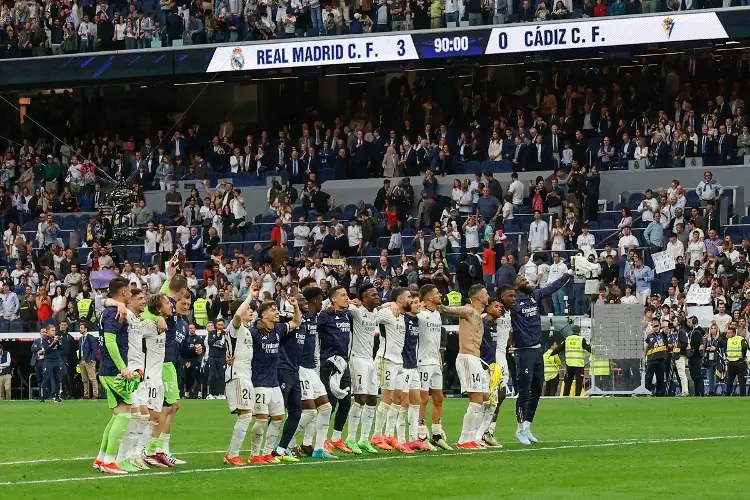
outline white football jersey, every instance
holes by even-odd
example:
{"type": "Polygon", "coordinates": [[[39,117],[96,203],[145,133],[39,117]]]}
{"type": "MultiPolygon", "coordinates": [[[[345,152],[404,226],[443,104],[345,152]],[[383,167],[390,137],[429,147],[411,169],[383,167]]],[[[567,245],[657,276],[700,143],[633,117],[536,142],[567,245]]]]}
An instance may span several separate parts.
{"type": "Polygon", "coordinates": [[[243,325],[236,329],[230,320],[229,329],[229,333],[230,337],[227,346],[227,354],[233,358],[233,364],[225,368],[225,382],[235,379],[241,379],[252,380],[253,341],[249,328],[243,325]]]}
{"type": "Polygon", "coordinates": [[[357,307],[350,303],[349,311],[353,320],[353,329],[350,346],[350,358],[355,358],[372,359],[374,346],[374,338],[379,332],[379,326],[380,322],[376,311],[370,312],[364,306],[357,307]]]}
{"type": "Polygon", "coordinates": [[[497,319],[497,342],[496,359],[505,359],[507,347],[509,341],[511,330],[511,318],[510,311],[506,311],[506,313],[497,319]]]}
{"type": "Polygon", "coordinates": [[[161,380],[162,376],[162,370],[165,353],[165,332],[158,332],[157,325],[153,319],[146,318],[142,316],[141,318],[143,345],[145,349],[144,355],[145,359],[145,380],[161,380]]]}
{"type": "Polygon", "coordinates": [[[381,341],[377,355],[394,363],[401,364],[403,360],[402,355],[405,339],[406,329],[403,315],[395,316],[388,305],[378,311],[377,317],[379,322],[385,326],[385,339],[381,339],[381,341]]]}
{"type": "Polygon", "coordinates": [[[440,348],[442,333],[442,321],[441,314],[437,311],[431,311],[426,310],[418,312],[417,316],[419,321],[418,362],[418,366],[433,366],[441,364],[440,352],[440,348]]]}
{"type": "Polygon", "coordinates": [[[127,310],[128,334],[128,342],[127,367],[132,370],[145,369],[145,355],[143,349],[143,345],[142,320],[132,312],[127,310]]]}

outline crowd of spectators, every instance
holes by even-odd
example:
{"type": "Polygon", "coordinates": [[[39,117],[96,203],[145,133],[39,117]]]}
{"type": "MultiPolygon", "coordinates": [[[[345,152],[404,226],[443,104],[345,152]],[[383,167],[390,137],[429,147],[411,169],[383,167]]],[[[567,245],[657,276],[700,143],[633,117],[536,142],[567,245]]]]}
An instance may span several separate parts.
{"type": "Polygon", "coordinates": [[[235,43],[248,40],[426,29],[457,26],[463,23],[473,26],[511,22],[528,22],[585,17],[619,16],[653,12],[672,12],[714,7],[731,7],[733,2],[703,2],[699,0],[582,0],[535,1],[481,0],[366,0],[331,2],[316,0],[236,0],[194,1],[150,0],[99,2],[84,0],[67,1],[20,0],[5,2],[0,7],[2,57],[13,58],[108,50],[141,49],[175,44],[235,43]]]}
{"type": "MultiPolygon", "coordinates": [[[[718,216],[723,187],[708,171],[700,185],[683,187],[677,179],[669,188],[646,193],[634,214],[625,206],[619,218],[599,212],[600,169],[608,169],[630,151],[621,137],[649,140],[655,152],[679,130],[690,131],[692,118],[708,122],[695,144],[716,140],[715,156],[705,156],[706,165],[734,161],[743,152],[740,132],[733,140],[735,126],[746,126],[739,84],[703,81],[706,69],[721,70],[715,61],[686,59],[683,67],[676,63],[628,68],[553,67],[524,80],[515,92],[506,92],[492,75],[478,77],[471,97],[433,75],[419,74],[413,85],[393,78],[384,96],[362,96],[326,125],[311,107],[296,127],[252,135],[232,133],[232,123],[221,123],[221,134],[207,134],[200,125],[184,126],[185,134],[164,128],[137,141],[134,134],[90,134],[78,128],[63,95],[33,101],[29,115],[61,132],[61,141],[39,131],[9,144],[0,172],[0,216],[7,267],[0,272],[0,331],[37,331],[40,326],[74,329],[93,322],[102,297],[90,274],[110,268],[151,293],[164,281],[162,262],[178,247],[188,255],[185,271],[194,298],[208,301],[206,317],[192,318],[198,329],[227,316],[229,301],[243,297],[253,279],[262,281],[262,296],[278,301],[284,311],[301,278],[312,276],[325,290],[338,283],[354,292],[361,283],[374,282],[385,300],[392,287],[434,282],[443,293],[455,289],[463,293],[476,281],[495,288],[521,272],[535,286],[544,286],[560,272],[572,251],[601,262],[599,275],[577,276],[569,291],[570,314],[585,314],[595,302],[637,301],[653,306],[655,293],[671,307],[646,314],[678,315],[690,285],[712,286],[716,305],[723,296],[728,311],[745,314],[746,253],[750,243],[724,236],[718,216]],[[75,217],[87,221],[83,230],[70,231],[56,214],[95,211],[106,206],[107,178],[129,179],[137,197],[128,223],[145,227],[144,242],[126,248],[111,242],[111,225],[100,215],[75,217]],[[505,186],[488,170],[454,182],[450,197],[438,195],[437,186],[461,166],[503,158],[517,171],[555,169],[554,175],[525,187],[514,173],[505,186]],[[371,202],[341,207],[325,190],[324,170],[331,169],[340,177],[387,177],[371,202]],[[212,171],[223,177],[278,175],[287,181],[269,186],[267,213],[247,214],[241,187],[226,181],[214,185],[212,171]],[[677,264],[667,287],[662,276],[654,276],[649,254],[666,248],[677,264]],[[166,214],[147,206],[142,191],[164,190],[166,214]],[[198,188],[183,198],[174,182],[194,179],[198,188]],[[591,142],[600,140],[604,155],[592,153],[591,142]],[[406,175],[422,175],[422,186],[415,186],[406,175]],[[727,141],[738,146],[728,153],[727,141]]],[[[542,306],[545,312],[566,313],[561,293],[542,306]]],[[[655,168],[672,165],[654,160],[655,168]]]]}

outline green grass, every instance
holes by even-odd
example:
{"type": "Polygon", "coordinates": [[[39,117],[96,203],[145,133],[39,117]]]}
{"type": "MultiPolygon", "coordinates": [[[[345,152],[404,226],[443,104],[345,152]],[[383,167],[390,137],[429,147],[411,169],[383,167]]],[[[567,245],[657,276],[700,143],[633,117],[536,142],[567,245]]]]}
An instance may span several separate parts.
{"type": "MultiPolygon", "coordinates": [[[[0,499],[85,499],[102,500],[148,497],[161,499],[226,498],[235,494],[245,498],[384,499],[424,497],[458,499],[628,499],[671,498],[678,492],[687,498],[716,498],[719,492],[740,492],[746,489],[750,431],[743,427],[749,404],[746,398],[664,399],[551,399],[542,401],[533,430],[541,442],[528,449],[514,442],[514,400],[506,400],[496,434],[505,447],[501,450],[470,452],[442,452],[404,456],[392,453],[320,463],[307,460],[299,464],[249,467],[235,470],[220,463],[234,423],[224,401],[184,401],[173,428],[171,448],[174,453],[189,462],[187,466],[114,478],[94,471],[88,458],[94,455],[109,414],[104,402],[68,401],[64,403],[13,402],[0,405],[0,499]]],[[[467,400],[446,400],[444,424],[452,442],[457,438],[467,400]]]]}

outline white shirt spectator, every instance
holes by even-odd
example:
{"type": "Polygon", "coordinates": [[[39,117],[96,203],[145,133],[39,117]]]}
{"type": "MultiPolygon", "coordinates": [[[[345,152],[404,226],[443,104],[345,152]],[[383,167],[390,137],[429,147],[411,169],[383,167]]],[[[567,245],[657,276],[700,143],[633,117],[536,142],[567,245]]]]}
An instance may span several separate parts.
{"type": "Polygon", "coordinates": [[[577,237],[576,245],[578,249],[584,251],[584,257],[588,258],[589,255],[597,256],[594,248],[595,244],[595,237],[590,233],[588,234],[582,234],[577,237]]]}
{"type": "Polygon", "coordinates": [[[294,241],[294,248],[301,248],[307,245],[307,242],[311,232],[310,228],[306,225],[302,224],[295,227],[293,231],[294,241]]]}
{"type": "Polygon", "coordinates": [[[618,253],[616,249],[612,248],[608,253],[606,250],[601,252],[599,257],[601,260],[605,260],[607,256],[611,255],[616,262],[618,258],[618,253]]]}
{"type": "Polygon", "coordinates": [[[512,197],[512,202],[514,206],[520,206],[523,201],[524,188],[522,182],[516,179],[512,182],[508,188],[508,193],[510,193],[512,197]]]}
{"type": "Polygon", "coordinates": [[[158,293],[161,287],[166,280],[166,275],[162,272],[151,272],[146,276],[149,291],[152,295],[158,293]]]}
{"type": "Polygon", "coordinates": [[[529,244],[532,251],[545,250],[546,244],[549,234],[548,224],[542,220],[536,220],[531,223],[529,231],[529,244]]]}
{"type": "Polygon", "coordinates": [[[187,244],[188,240],[190,236],[190,230],[187,226],[181,225],[176,228],[176,234],[179,246],[184,248],[187,244]]]}
{"type": "Polygon", "coordinates": [[[157,249],[157,236],[158,234],[156,230],[151,231],[147,230],[145,234],[144,248],[144,252],[149,253],[156,253],[157,249]]]}
{"type": "Polygon", "coordinates": [[[538,266],[538,284],[539,288],[544,288],[550,283],[549,278],[551,266],[547,263],[543,263],[538,266]]]}
{"type": "Polygon", "coordinates": [[[631,234],[631,235],[621,237],[618,242],[618,251],[621,255],[625,255],[629,249],[638,248],[639,244],[638,240],[635,236],[631,234]]]}
{"type": "Polygon", "coordinates": [[[690,267],[697,260],[702,262],[707,249],[703,240],[695,241],[691,239],[688,243],[688,248],[687,250],[691,262],[687,263],[690,267]]]}
{"type": "Polygon", "coordinates": [[[568,270],[567,265],[562,260],[558,263],[553,263],[550,265],[548,279],[548,283],[552,283],[564,275],[568,270]]]}
{"type": "Polygon", "coordinates": [[[477,225],[471,226],[466,224],[465,229],[465,244],[466,248],[479,248],[480,246],[478,228],[480,227],[477,225]]]}
{"type": "Polygon", "coordinates": [[[653,215],[659,208],[659,204],[657,200],[653,198],[642,200],[638,208],[638,211],[641,212],[642,219],[645,223],[645,221],[653,221],[653,215]]]}
{"type": "Polygon", "coordinates": [[[355,247],[359,246],[362,241],[362,231],[361,226],[354,224],[356,225],[350,225],[347,230],[347,234],[348,244],[351,247],[355,247]]]}
{"type": "Polygon", "coordinates": [[[676,262],[677,256],[684,256],[685,252],[684,246],[682,242],[678,239],[674,241],[676,242],[669,241],[666,246],[666,251],[676,262]]]}
{"type": "Polygon", "coordinates": [[[312,234],[315,243],[323,240],[328,233],[328,229],[325,225],[321,226],[317,224],[312,230],[311,234],[312,234]]]}

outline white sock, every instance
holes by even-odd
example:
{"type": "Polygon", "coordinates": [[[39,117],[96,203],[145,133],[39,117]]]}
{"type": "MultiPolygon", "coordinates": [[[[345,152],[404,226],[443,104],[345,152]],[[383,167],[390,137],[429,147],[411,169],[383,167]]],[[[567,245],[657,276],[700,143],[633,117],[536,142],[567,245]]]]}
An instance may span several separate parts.
{"type": "Polygon", "coordinates": [[[476,437],[476,441],[480,441],[489,428],[492,423],[492,420],[496,406],[486,402],[484,405],[484,412],[478,428],[475,435],[476,437]]]}
{"type": "Polygon", "coordinates": [[[378,405],[376,412],[375,421],[375,426],[373,436],[382,436],[384,433],[384,426],[386,425],[387,419],[391,405],[382,401],[378,405]]]}
{"type": "Polygon", "coordinates": [[[232,435],[227,453],[227,457],[231,458],[239,456],[241,448],[246,436],[252,417],[252,413],[246,413],[238,416],[233,429],[232,435]]]}
{"type": "Polygon", "coordinates": [[[271,453],[276,447],[282,424],[282,420],[271,420],[266,435],[265,442],[265,446],[263,447],[262,454],[263,456],[272,454],[271,453]]]}
{"type": "Polygon", "coordinates": [[[395,428],[397,423],[398,415],[400,407],[392,403],[388,411],[385,428],[384,435],[387,436],[394,436],[395,428]]]}
{"type": "Polygon", "coordinates": [[[334,430],[332,433],[331,441],[341,441],[342,434],[341,431],[335,430],[334,428],[334,430]]]}
{"type": "Polygon", "coordinates": [[[315,435],[316,425],[316,419],[318,412],[317,410],[303,410],[303,418],[306,414],[305,412],[310,412],[306,415],[309,415],[309,420],[304,428],[303,445],[308,446],[312,446],[315,435]]]}
{"type": "Polygon", "coordinates": [[[137,421],[137,427],[135,440],[131,445],[128,457],[133,459],[141,457],[142,450],[145,445],[144,436],[148,436],[148,429],[149,419],[148,415],[137,415],[133,418],[137,421]]]}
{"type": "Polygon", "coordinates": [[[399,443],[405,443],[406,431],[406,420],[407,408],[401,406],[398,411],[397,420],[396,430],[397,438],[399,443]]]}
{"type": "Polygon", "coordinates": [[[434,436],[438,435],[443,437],[444,438],[445,438],[443,430],[441,424],[432,424],[431,429],[432,435],[434,436]]]}
{"type": "Polygon", "coordinates": [[[127,458],[134,443],[138,435],[137,432],[138,420],[131,418],[129,422],[124,435],[121,441],[115,461],[117,463],[121,462],[127,458]]]}
{"type": "Polygon", "coordinates": [[[488,427],[488,432],[494,436],[496,426],[496,422],[491,422],[489,428],[488,427]]]}
{"type": "Polygon", "coordinates": [[[161,433],[160,438],[164,439],[163,451],[166,455],[170,455],[171,454],[170,449],[170,442],[171,434],[161,433]]]}
{"type": "Polygon", "coordinates": [[[420,405],[410,405],[408,409],[409,440],[410,441],[414,441],[418,439],[419,421],[419,415],[420,405]]]}
{"type": "Polygon", "coordinates": [[[369,441],[370,437],[370,434],[376,412],[376,406],[371,406],[365,405],[362,416],[361,422],[361,426],[360,441],[369,441]]]}
{"type": "Polygon", "coordinates": [[[257,418],[252,428],[251,453],[252,457],[260,456],[260,452],[263,441],[264,434],[268,424],[268,420],[259,420],[257,418]]]}
{"type": "Polygon", "coordinates": [[[530,432],[531,422],[525,421],[523,423],[523,429],[530,432]]]}
{"type": "Polygon", "coordinates": [[[310,423],[314,421],[317,411],[310,409],[304,409],[301,414],[298,426],[292,439],[292,444],[295,440],[296,435],[302,432],[306,432],[307,427],[310,423]]]}
{"type": "Polygon", "coordinates": [[[461,435],[459,441],[461,443],[469,442],[473,440],[476,429],[474,426],[474,422],[477,418],[482,408],[482,405],[472,402],[470,402],[467,408],[463,421],[461,435]]]}
{"type": "Polygon", "coordinates": [[[523,430],[524,428],[524,423],[522,422],[518,422],[517,425],[517,431],[519,432],[523,430]]]}
{"type": "Polygon", "coordinates": [[[325,403],[319,407],[316,420],[316,433],[314,450],[323,449],[326,439],[327,439],[332,407],[330,403],[325,403]]]}
{"type": "Polygon", "coordinates": [[[363,406],[361,404],[354,402],[350,410],[348,417],[348,427],[347,440],[356,441],[357,429],[358,431],[363,410],[363,406]]]}

